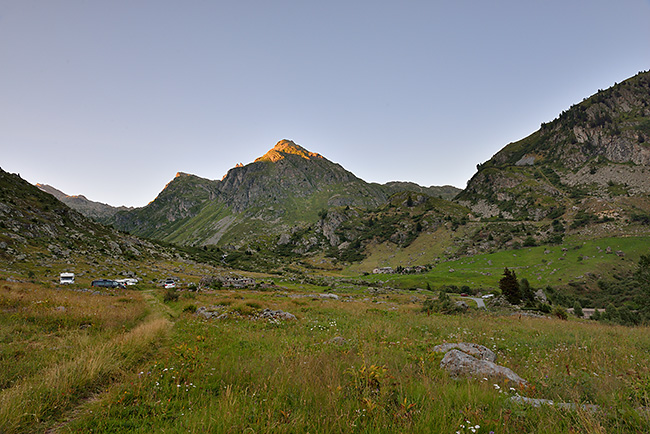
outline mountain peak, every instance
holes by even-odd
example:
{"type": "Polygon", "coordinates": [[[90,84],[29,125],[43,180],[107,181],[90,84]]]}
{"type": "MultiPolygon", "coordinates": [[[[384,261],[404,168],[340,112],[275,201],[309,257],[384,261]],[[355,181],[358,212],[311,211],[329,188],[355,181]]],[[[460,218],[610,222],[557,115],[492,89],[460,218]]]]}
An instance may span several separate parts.
{"type": "Polygon", "coordinates": [[[296,155],[309,160],[313,158],[323,158],[320,154],[314,153],[307,150],[301,146],[290,140],[285,139],[280,141],[270,150],[263,156],[256,159],[255,162],[262,161],[267,161],[276,162],[286,157],[286,155],[296,155]]]}

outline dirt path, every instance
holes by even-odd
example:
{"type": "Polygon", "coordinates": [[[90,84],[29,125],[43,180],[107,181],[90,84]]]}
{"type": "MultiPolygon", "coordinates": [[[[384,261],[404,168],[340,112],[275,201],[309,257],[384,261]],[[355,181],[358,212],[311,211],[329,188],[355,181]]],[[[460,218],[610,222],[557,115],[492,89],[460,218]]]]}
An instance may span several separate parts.
{"type": "MultiPolygon", "coordinates": [[[[127,344],[133,339],[151,339],[151,332],[160,335],[159,339],[167,335],[173,324],[174,313],[170,308],[155,297],[153,290],[146,290],[141,292],[147,303],[151,308],[151,312],[141,323],[128,333],[122,336],[114,338],[114,345],[127,344]]],[[[80,401],[62,417],[61,421],[44,431],[47,434],[55,434],[62,431],[67,425],[81,416],[85,410],[86,406],[94,402],[102,400],[106,392],[100,392],[91,395],[80,401]]],[[[105,390],[115,384],[114,383],[101,388],[105,390]]],[[[135,371],[136,367],[130,366],[127,370],[135,371]]]]}

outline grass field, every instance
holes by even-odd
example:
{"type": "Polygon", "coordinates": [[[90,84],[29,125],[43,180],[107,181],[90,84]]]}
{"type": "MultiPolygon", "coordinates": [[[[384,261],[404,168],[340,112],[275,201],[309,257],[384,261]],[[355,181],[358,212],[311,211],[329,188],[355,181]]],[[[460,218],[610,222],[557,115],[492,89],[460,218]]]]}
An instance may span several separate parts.
{"type": "Polygon", "coordinates": [[[515,270],[519,278],[526,278],[533,287],[562,286],[574,282],[584,282],[590,277],[608,277],[616,273],[632,270],[638,262],[640,254],[650,254],[650,237],[628,237],[624,238],[607,238],[595,240],[567,240],[564,244],[556,246],[539,246],[479,255],[438,263],[428,273],[404,275],[377,275],[365,277],[369,281],[380,281],[397,288],[425,288],[427,283],[434,289],[444,285],[469,286],[473,288],[496,289],[505,267],[515,270]],[[620,257],[616,255],[615,251],[622,251],[626,256],[620,257]],[[606,253],[607,247],[611,247],[612,253],[606,253]]]}
{"type": "MultiPolygon", "coordinates": [[[[177,302],[162,304],[162,290],[128,291],[111,296],[3,282],[1,286],[2,385],[0,396],[0,432],[233,432],[329,433],[334,432],[510,433],[533,432],[647,432],[650,428],[650,372],[647,361],[650,339],[647,328],[627,328],[574,320],[530,318],[480,311],[455,316],[427,315],[420,311],[424,295],[407,291],[375,295],[358,289],[338,294],[338,300],[313,297],[297,291],[215,291],[211,293],[183,293],[177,302]],[[510,390],[512,385],[479,379],[452,379],[440,366],[441,355],[430,350],[441,342],[472,342],[488,346],[498,354],[497,363],[507,366],[529,381],[527,389],[510,390]],[[518,405],[509,399],[515,392],[528,397],[599,406],[597,411],[565,410],[550,406],[539,408],[518,405]],[[253,319],[263,308],[278,309],[295,314],[296,320],[253,319]],[[209,320],[193,313],[196,308],[219,305],[228,318],[209,320]]],[[[309,294],[320,288],[310,286],[309,294]]]]}

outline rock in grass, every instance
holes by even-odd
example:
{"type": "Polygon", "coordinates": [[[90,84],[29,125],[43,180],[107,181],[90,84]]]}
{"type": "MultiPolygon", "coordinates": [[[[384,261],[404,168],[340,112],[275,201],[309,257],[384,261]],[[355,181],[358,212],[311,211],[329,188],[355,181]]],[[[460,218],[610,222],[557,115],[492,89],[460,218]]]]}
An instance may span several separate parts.
{"type": "Polygon", "coordinates": [[[205,307],[200,307],[195,311],[195,315],[200,316],[206,319],[213,319],[211,318],[223,319],[224,312],[224,306],[213,306],[209,308],[205,307]]]}
{"type": "Polygon", "coordinates": [[[269,319],[294,320],[296,319],[295,315],[281,310],[273,310],[266,308],[258,315],[260,318],[269,319]]]}
{"type": "Polygon", "coordinates": [[[435,346],[431,351],[436,352],[446,353],[452,349],[456,349],[475,357],[481,360],[486,360],[491,362],[495,362],[497,357],[495,353],[486,347],[482,345],[471,343],[447,343],[435,346]]]}
{"type": "Polygon", "coordinates": [[[538,408],[545,405],[554,406],[566,410],[570,410],[575,411],[579,409],[584,411],[595,412],[599,411],[600,407],[596,405],[592,404],[561,403],[563,402],[558,403],[548,399],[530,398],[517,395],[510,397],[510,401],[520,404],[525,405],[529,405],[538,408]]]}
{"type": "Polygon", "coordinates": [[[480,360],[459,350],[453,349],[445,354],[440,364],[441,368],[445,369],[453,376],[467,376],[485,378],[485,377],[497,380],[503,380],[520,386],[527,385],[526,381],[515,373],[510,369],[496,364],[487,360],[480,360]]]}

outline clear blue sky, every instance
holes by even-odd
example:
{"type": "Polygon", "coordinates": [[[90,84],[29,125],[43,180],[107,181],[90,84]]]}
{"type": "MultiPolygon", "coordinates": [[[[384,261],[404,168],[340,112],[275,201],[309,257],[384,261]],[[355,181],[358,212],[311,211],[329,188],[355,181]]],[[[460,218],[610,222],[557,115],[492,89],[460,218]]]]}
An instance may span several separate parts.
{"type": "Polygon", "coordinates": [[[285,137],[339,164],[369,182],[408,180],[427,186],[449,184],[463,188],[477,167],[508,143],[523,138],[581,99],[650,67],[650,0],[507,0],[349,1],[65,0],[0,0],[0,167],[33,183],[48,183],[68,194],[84,194],[90,199],[116,205],[145,206],[180,171],[218,180],[235,164],[252,162],[285,137]]]}

